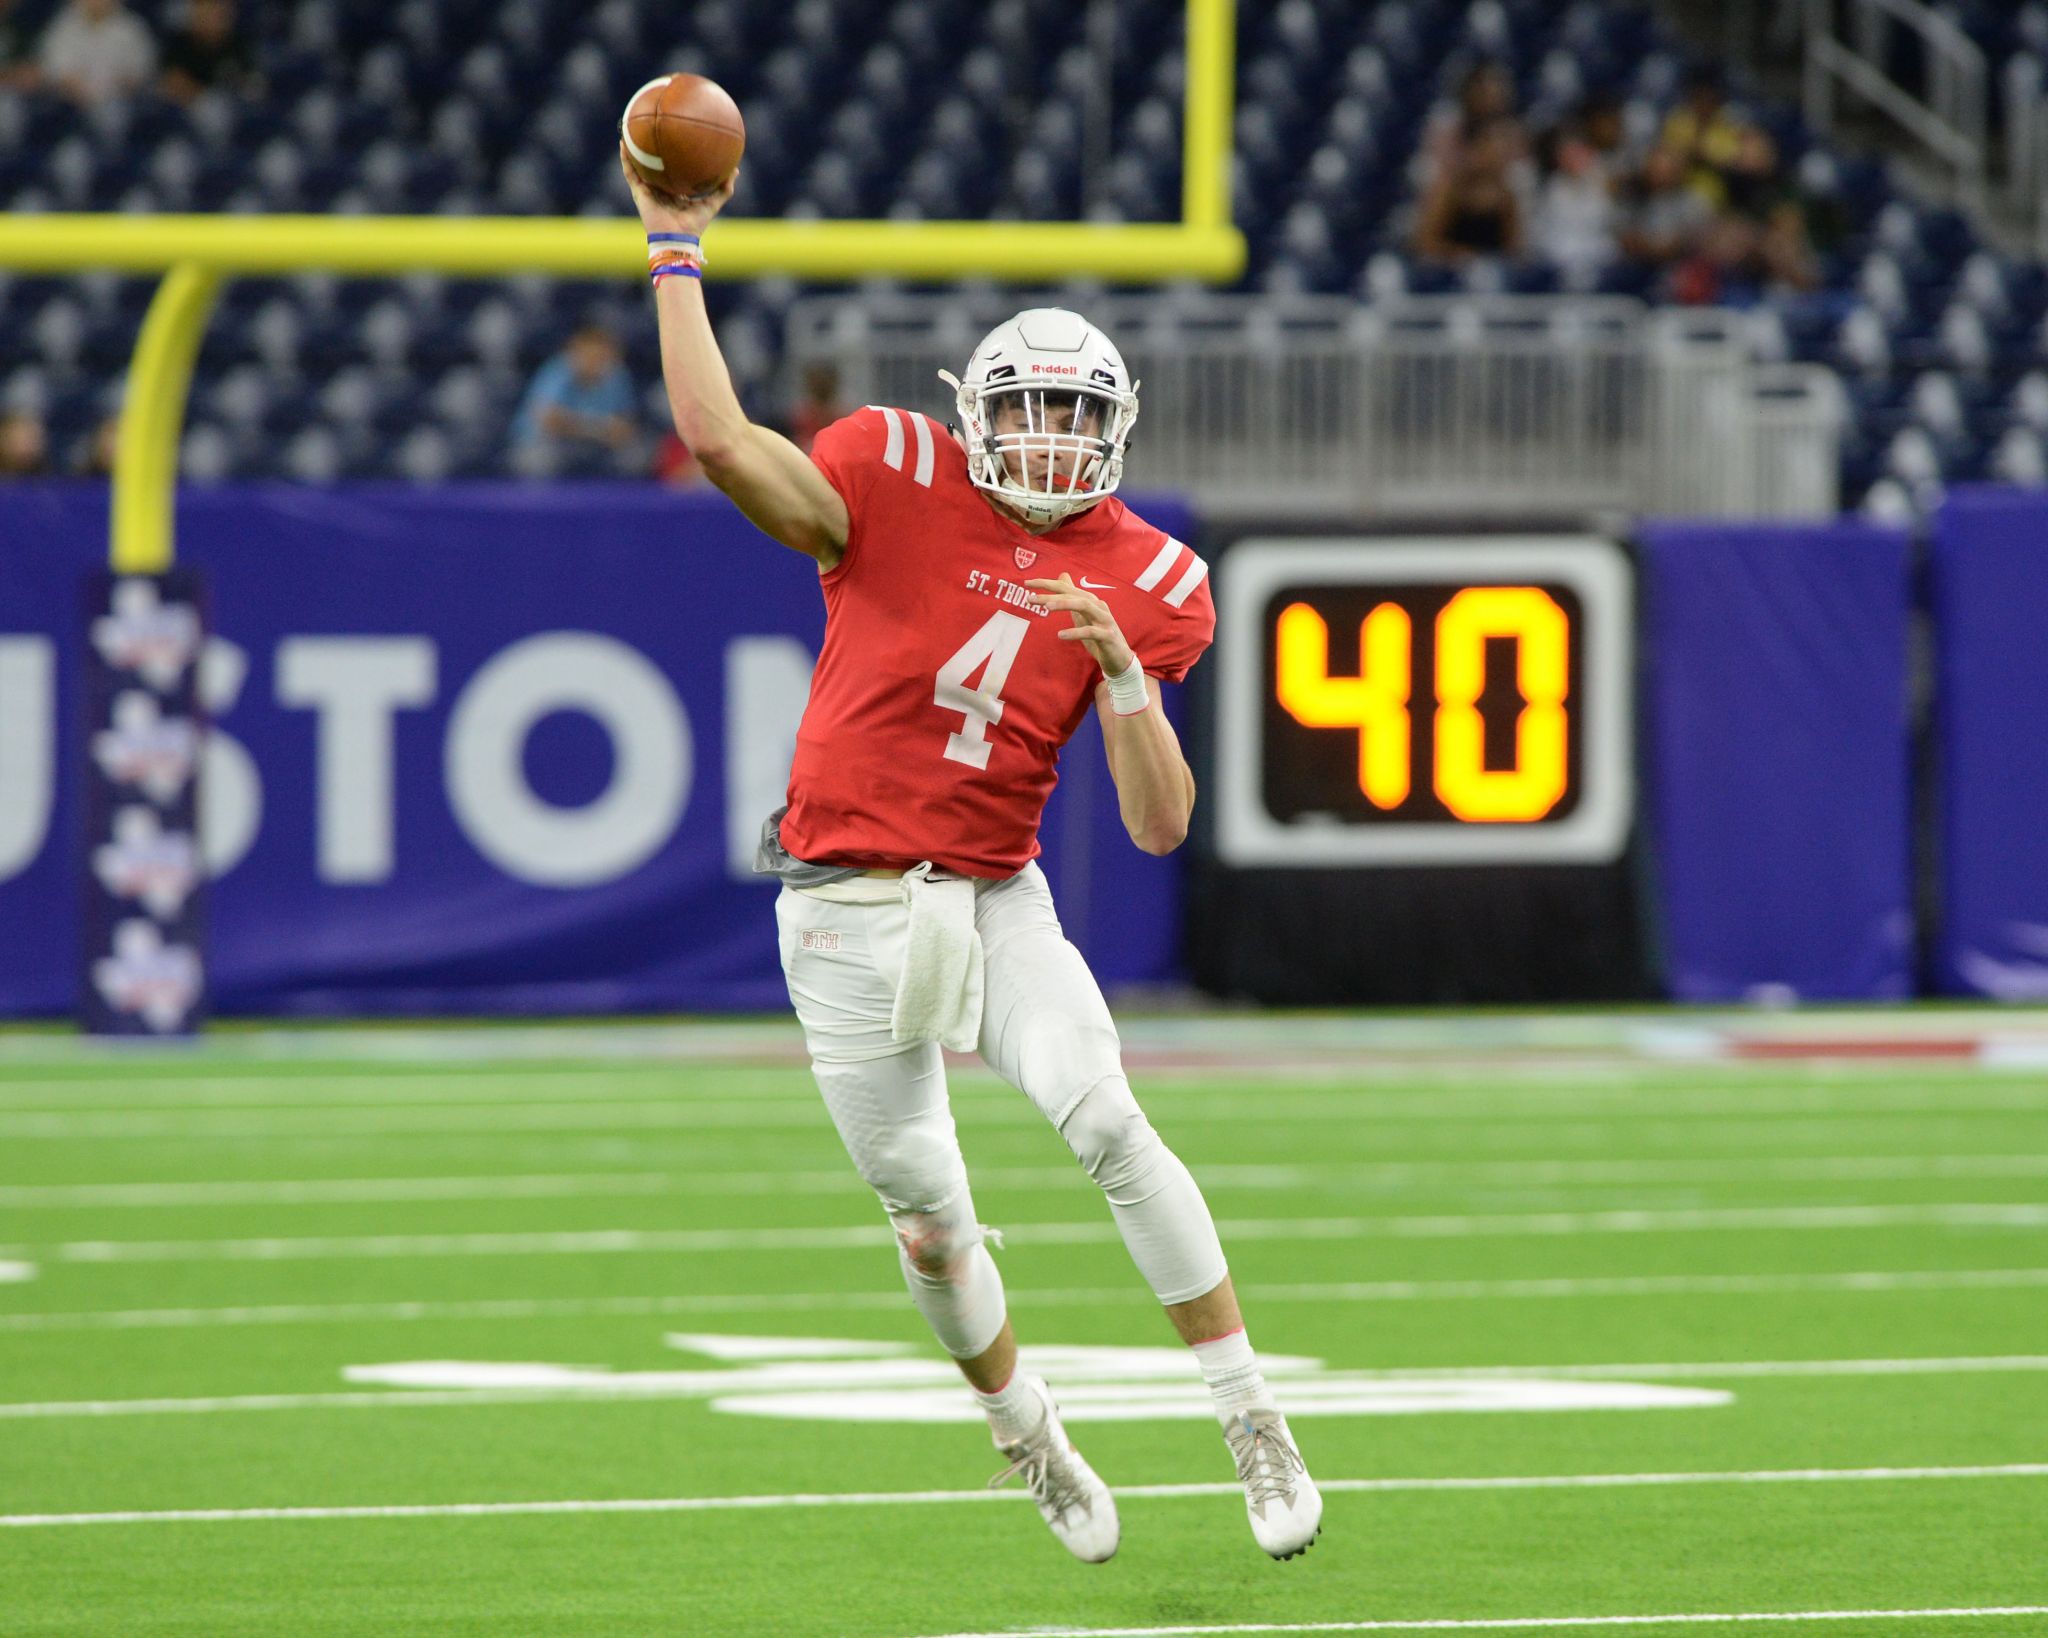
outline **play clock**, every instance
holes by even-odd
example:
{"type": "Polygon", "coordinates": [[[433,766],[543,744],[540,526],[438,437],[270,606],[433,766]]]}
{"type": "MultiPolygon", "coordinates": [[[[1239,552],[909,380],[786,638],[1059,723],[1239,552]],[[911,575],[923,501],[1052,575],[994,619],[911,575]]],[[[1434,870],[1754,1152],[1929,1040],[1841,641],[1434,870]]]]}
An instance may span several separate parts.
{"type": "Polygon", "coordinates": [[[1256,867],[1610,862],[1621,854],[1634,810],[1632,565],[1618,543],[1587,536],[1246,538],[1229,549],[1218,572],[1217,849],[1225,864],[1256,867]]]}

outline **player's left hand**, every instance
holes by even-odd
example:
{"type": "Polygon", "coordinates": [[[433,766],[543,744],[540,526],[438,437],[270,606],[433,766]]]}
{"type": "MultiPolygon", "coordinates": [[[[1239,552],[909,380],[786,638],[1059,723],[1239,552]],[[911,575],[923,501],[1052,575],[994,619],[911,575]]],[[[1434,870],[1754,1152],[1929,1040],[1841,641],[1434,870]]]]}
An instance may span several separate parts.
{"type": "Polygon", "coordinates": [[[1055,634],[1062,639],[1083,642],[1106,676],[1120,675],[1131,666],[1134,655],[1106,602],[1075,585],[1070,575],[1063,574],[1057,579],[1033,579],[1024,583],[1043,607],[1070,612],[1071,628],[1055,634]]]}

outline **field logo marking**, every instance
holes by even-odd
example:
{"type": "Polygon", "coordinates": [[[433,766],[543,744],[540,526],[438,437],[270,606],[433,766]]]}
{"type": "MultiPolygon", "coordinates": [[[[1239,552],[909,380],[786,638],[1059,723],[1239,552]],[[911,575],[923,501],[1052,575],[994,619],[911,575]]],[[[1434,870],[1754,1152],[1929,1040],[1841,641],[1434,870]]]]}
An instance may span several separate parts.
{"type": "MultiPolygon", "coordinates": [[[[951,1366],[911,1344],[672,1332],[667,1344],[730,1368],[618,1372],[600,1367],[539,1362],[415,1361],[345,1367],[343,1377],[351,1383],[428,1390],[526,1391],[706,1398],[712,1410],[729,1414],[840,1422],[978,1423],[982,1416],[951,1366]]],[[[1262,1369],[1297,1414],[1361,1416],[1722,1407],[1733,1401],[1728,1391],[1610,1380],[1563,1379],[1495,1373],[1398,1375],[1328,1370],[1322,1360],[1305,1356],[1261,1355],[1262,1369]]],[[[1025,1366],[1057,1383],[1063,1416],[1078,1421],[1197,1420],[1214,1416],[1212,1400],[1185,1348],[1048,1345],[1022,1349],[1025,1366]]]]}

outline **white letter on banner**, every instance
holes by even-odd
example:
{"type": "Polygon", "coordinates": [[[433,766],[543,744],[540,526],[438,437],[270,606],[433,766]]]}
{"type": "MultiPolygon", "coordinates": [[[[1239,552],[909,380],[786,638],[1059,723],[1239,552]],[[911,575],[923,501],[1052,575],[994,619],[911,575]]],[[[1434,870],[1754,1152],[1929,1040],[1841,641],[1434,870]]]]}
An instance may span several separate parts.
{"type": "Polygon", "coordinates": [[[256,837],[262,818],[262,788],[259,774],[246,748],[216,724],[237,703],[247,670],[247,655],[240,646],[220,637],[209,637],[202,652],[198,677],[199,700],[208,717],[199,776],[198,815],[202,861],[210,878],[222,877],[243,859],[256,837]]]}
{"type": "Polygon", "coordinates": [[[394,826],[392,720],[395,711],[430,704],[436,692],[436,649],[427,637],[305,637],[286,638],[277,651],[276,693],[281,704],[318,710],[318,874],[328,882],[379,882],[392,875],[394,826]]]}
{"type": "Polygon", "coordinates": [[[784,636],[735,638],[725,649],[726,834],[729,875],[739,881],[754,881],[753,862],[764,819],[785,801],[798,724],[806,704],[815,660],[801,640],[784,636]]]}
{"type": "Polygon", "coordinates": [[[30,635],[0,639],[0,881],[12,878],[30,865],[41,851],[46,838],[53,799],[54,683],[54,645],[46,637],[30,635]]]}
{"type": "Polygon", "coordinates": [[[446,776],[451,807],[478,851],[515,877],[545,886],[583,886],[616,879],[639,867],[667,841],[684,813],[691,778],[692,740],[687,715],[666,678],[640,653],[613,638],[587,633],[536,634],[503,650],[476,673],[457,700],[447,729],[446,776]],[[612,740],[615,763],[610,786],[580,809],[562,809],[540,800],[524,779],[523,754],[528,734],[541,717],[569,709],[594,717],[612,740]]]}

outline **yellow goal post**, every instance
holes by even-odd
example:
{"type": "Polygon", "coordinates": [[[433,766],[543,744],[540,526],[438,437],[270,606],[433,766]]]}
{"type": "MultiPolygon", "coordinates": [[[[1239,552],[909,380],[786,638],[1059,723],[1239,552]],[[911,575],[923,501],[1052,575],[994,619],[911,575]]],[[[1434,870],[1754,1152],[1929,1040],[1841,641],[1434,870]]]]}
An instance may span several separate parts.
{"type": "MultiPolygon", "coordinates": [[[[114,462],[109,556],[118,573],[157,573],[173,563],[176,462],[194,362],[223,277],[319,271],[360,277],[414,272],[496,277],[509,268],[561,276],[627,277],[642,270],[645,246],[638,221],[585,218],[170,215],[147,217],[147,232],[118,214],[10,215],[0,231],[0,266],[22,271],[163,273],[131,358],[114,462]]],[[[718,277],[788,276],[833,281],[885,276],[921,279],[992,278],[1045,283],[1084,275],[1129,284],[1181,279],[1228,283],[1245,265],[1245,241],[1230,219],[1230,178],[1234,89],[1235,0],[1187,0],[1182,213],[1175,223],[806,221],[722,218],[715,227],[718,277]]]]}

